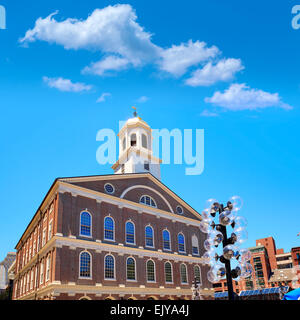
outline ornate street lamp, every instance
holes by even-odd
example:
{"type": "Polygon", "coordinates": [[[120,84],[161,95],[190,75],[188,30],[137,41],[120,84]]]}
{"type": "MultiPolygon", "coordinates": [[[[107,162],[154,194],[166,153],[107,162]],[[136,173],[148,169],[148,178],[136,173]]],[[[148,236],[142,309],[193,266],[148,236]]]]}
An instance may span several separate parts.
{"type": "Polygon", "coordinates": [[[243,278],[245,279],[252,275],[253,269],[249,261],[251,257],[251,252],[247,249],[241,249],[240,246],[249,238],[246,230],[247,222],[245,218],[237,215],[242,206],[242,202],[241,198],[236,196],[231,198],[228,202],[226,206],[213,199],[208,200],[206,208],[202,213],[203,220],[200,224],[200,230],[208,235],[207,240],[203,243],[206,251],[203,257],[211,268],[207,275],[208,280],[212,283],[216,283],[226,278],[227,281],[228,295],[229,300],[234,300],[234,295],[232,279],[239,280],[243,278]],[[232,229],[230,236],[228,236],[227,230],[230,226],[232,229]],[[234,269],[230,268],[232,263],[236,264],[234,269]],[[218,215],[218,221],[213,221],[218,215]],[[217,251],[221,246],[221,252],[217,251]]]}

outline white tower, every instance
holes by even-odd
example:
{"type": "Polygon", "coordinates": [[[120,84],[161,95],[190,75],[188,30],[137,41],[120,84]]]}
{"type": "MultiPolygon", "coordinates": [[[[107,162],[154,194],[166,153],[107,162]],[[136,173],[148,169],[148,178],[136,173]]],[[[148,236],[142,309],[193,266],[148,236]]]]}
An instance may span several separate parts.
{"type": "Polygon", "coordinates": [[[139,117],[135,111],[134,118],[128,119],[119,134],[119,148],[120,152],[118,161],[112,167],[116,174],[137,173],[144,173],[149,172],[158,179],[161,180],[160,168],[161,160],[153,156],[152,145],[152,131],[149,125],[139,117]]]}

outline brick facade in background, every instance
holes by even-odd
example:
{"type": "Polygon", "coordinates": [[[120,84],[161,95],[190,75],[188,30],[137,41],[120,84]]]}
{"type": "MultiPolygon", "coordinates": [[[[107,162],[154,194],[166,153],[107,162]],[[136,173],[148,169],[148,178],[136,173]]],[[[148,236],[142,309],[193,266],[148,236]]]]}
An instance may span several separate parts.
{"type": "MultiPolygon", "coordinates": [[[[259,290],[267,288],[278,287],[282,284],[292,287],[293,283],[293,279],[295,279],[295,266],[299,266],[298,274],[299,282],[300,284],[300,247],[291,249],[291,253],[285,253],[283,249],[276,249],[275,240],[271,237],[256,240],[256,246],[249,248],[251,254],[251,258],[250,262],[253,268],[254,272],[250,279],[235,281],[233,279],[233,285],[234,291],[238,294],[243,291],[252,290],[259,290]]],[[[227,284],[225,279],[220,282],[213,285],[215,292],[227,292],[227,284]]]]}

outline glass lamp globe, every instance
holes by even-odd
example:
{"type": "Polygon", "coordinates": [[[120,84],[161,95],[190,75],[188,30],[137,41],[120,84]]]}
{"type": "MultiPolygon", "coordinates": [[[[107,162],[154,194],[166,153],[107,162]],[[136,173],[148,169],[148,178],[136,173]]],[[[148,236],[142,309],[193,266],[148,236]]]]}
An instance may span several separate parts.
{"type": "Polygon", "coordinates": [[[241,265],[242,266],[242,270],[241,277],[245,279],[246,278],[250,277],[253,273],[253,268],[251,264],[250,263],[246,263],[241,265]]]}
{"type": "Polygon", "coordinates": [[[219,231],[213,230],[209,233],[209,240],[211,241],[212,245],[217,246],[224,240],[223,234],[219,231]]]}
{"type": "Polygon", "coordinates": [[[210,251],[211,250],[213,246],[212,247],[212,243],[210,239],[206,239],[208,240],[205,240],[203,245],[204,245],[205,250],[210,251]]]}
{"type": "Polygon", "coordinates": [[[201,221],[199,227],[201,231],[201,232],[206,233],[206,234],[210,232],[210,227],[209,223],[205,221],[201,221]]]}
{"type": "Polygon", "coordinates": [[[224,278],[226,274],[226,270],[223,264],[221,264],[217,263],[212,269],[216,276],[219,282],[222,278],[224,278]]]}
{"type": "Polygon", "coordinates": [[[242,249],[240,250],[241,262],[244,263],[245,263],[251,260],[251,252],[247,249],[242,249]]]}
{"type": "Polygon", "coordinates": [[[238,196],[235,196],[231,198],[230,197],[229,201],[232,205],[232,210],[233,212],[237,212],[237,211],[241,210],[242,206],[243,206],[243,202],[242,198],[238,196]]]}
{"type": "Polygon", "coordinates": [[[234,219],[235,225],[235,226],[234,230],[238,232],[238,231],[246,229],[246,228],[248,224],[247,219],[241,216],[239,216],[234,219]]]}
{"type": "Polygon", "coordinates": [[[209,210],[210,213],[215,213],[219,210],[220,206],[217,200],[215,199],[210,199],[206,201],[206,206],[205,208],[209,210]]]}
{"type": "Polygon", "coordinates": [[[206,264],[211,265],[215,264],[216,260],[216,254],[217,254],[216,250],[212,249],[208,251],[207,251],[204,253],[202,258],[205,260],[206,264]]]}
{"type": "Polygon", "coordinates": [[[222,212],[219,217],[219,221],[221,225],[226,226],[230,225],[232,224],[234,220],[234,216],[232,215],[230,211],[226,210],[227,211],[222,212]]]}
{"type": "Polygon", "coordinates": [[[204,221],[208,223],[211,223],[213,221],[213,217],[211,216],[210,211],[209,209],[204,209],[206,210],[203,210],[202,214],[201,214],[204,221]]]}
{"type": "Polygon", "coordinates": [[[223,251],[223,255],[225,259],[230,260],[234,258],[234,257],[238,257],[239,256],[239,252],[237,247],[233,245],[226,245],[228,246],[224,247],[223,251]]]}
{"type": "Polygon", "coordinates": [[[248,240],[248,232],[244,229],[242,230],[240,230],[235,232],[236,238],[236,244],[239,245],[243,243],[248,240]]]}
{"type": "Polygon", "coordinates": [[[213,284],[218,282],[218,280],[215,274],[211,269],[209,272],[208,270],[207,277],[208,281],[212,283],[213,283],[213,284]]]}

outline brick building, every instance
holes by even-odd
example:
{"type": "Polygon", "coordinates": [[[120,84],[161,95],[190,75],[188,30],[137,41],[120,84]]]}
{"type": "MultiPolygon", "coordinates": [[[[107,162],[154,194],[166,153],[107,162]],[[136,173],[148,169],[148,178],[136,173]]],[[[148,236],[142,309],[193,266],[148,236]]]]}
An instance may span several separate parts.
{"type": "Polygon", "coordinates": [[[203,243],[206,237],[199,229],[201,217],[197,212],[160,181],[160,161],[152,156],[152,140],[151,129],[144,121],[137,117],[127,121],[119,134],[121,151],[119,160],[113,167],[116,173],[112,175],[56,179],[16,246],[17,250],[13,299],[17,300],[40,299],[72,300],[87,299],[139,299],[192,299],[192,284],[195,278],[201,282],[203,297],[209,299],[214,295],[206,276],[208,270],[201,258],[204,252],[203,243]]]}
{"type": "MultiPolygon", "coordinates": [[[[250,262],[253,268],[253,275],[247,279],[238,281],[233,281],[234,292],[238,294],[248,291],[252,291],[256,294],[258,299],[264,299],[262,292],[268,292],[267,288],[277,288],[281,285],[292,287],[296,276],[295,270],[295,266],[300,264],[300,247],[291,249],[291,252],[285,253],[283,249],[276,249],[275,240],[271,237],[256,240],[256,246],[248,249],[251,253],[251,258],[250,262]]],[[[226,280],[223,280],[213,285],[215,293],[227,292],[227,285],[226,280]]],[[[298,272],[299,284],[300,282],[300,266],[298,272]]]]}

